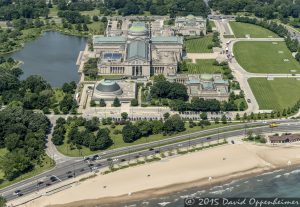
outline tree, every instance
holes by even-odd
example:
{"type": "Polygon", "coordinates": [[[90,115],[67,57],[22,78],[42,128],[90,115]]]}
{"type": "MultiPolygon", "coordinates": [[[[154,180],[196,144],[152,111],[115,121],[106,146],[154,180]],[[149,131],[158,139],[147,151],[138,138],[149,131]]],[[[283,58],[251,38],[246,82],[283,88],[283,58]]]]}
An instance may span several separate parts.
{"type": "Polygon", "coordinates": [[[120,107],[121,105],[121,104],[118,98],[116,96],[115,98],[112,105],[114,107],[120,107]]]}
{"type": "Polygon", "coordinates": [[[167,112],[163,114],[163,116],[165,120],[169,118],[170,116],[171,115],[167,112]]]}
{"type": "Polygon", "coordinates": [[[207,114],[208,113],[203,112],[200,114],[200,118],[203,120],[207,120],[208,119],[207,114]]]}
{"type": "Polygon", "coordinates": [[[179,115],[174,115],[172,116],[165,121],[163,129],[165,133],[171,134],[175,132],[181,132],[185,130],[185,126],[183,121],[179,115]]]}
{"type": "Polygon", "coordinates": [[[225,114],[223,115],[222,116],[221,120],[223,124],[226,124],[227,122],[227,118],[225,114]]]}
{"type": "Polygon", "coordinates": [[[121,115],[122,119],[125,120],[128,118],[128,113],[126,112],[122,112],[121,115]]]}
{"type": "Polygon", "coordinates": [[[136,99],[132,99],[131,102],[131,106],[138,106],[138,100],[136,99]]]}
{"type": "Polygon", "coordinates": [[[122,134],[123,140],[125,143],[129,143],[133,142],[141,137],[141,133],[139,129],[131,123],[129,123],[125,125],[122,130],[122,134]]]}
{"type": "Polygon", "coordinates": [[[240,116],[238,112],[236,115],[236,120],[240,120],[240,116]]]}
{"type": "Polygon", "coordinates": [[[240,111],[244,111],[246,107],[244,101],[242,101],[241,103],[240,101],[239,108],[240,111]]]}
{"type": "Polygon", "coordinates": [[[97,134],[96,136],[97,142],[97,148],[103,150],[103,149],[107,149],[108,147],[112,145],[113,142],[109,135],[109,130],[105,129],[100,129],[97,134]]]}
{"type": "Polygon", "coordinates": [[[0,196],[0,207],[6,207],[6,199],[4,197],[0,196]]]}
{"type": "Polygon", "coordinates": [[[105,103],[104,99],[100,99],[100,102],[99,100],[100,107],[106,107],[106,103],[105,103]]]}
{"type": "Polygon", "coordinates": [[[95,15],[94,14],[93,19],[94,22],[98,22],[99,21],[99,17],[95,15]]]}

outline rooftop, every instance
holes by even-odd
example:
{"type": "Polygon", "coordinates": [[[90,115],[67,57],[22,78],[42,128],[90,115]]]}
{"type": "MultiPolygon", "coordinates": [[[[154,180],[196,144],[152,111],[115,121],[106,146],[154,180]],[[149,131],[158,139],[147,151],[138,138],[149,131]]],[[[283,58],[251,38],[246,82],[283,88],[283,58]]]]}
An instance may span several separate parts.
{"type": "Polygon", "coordinates": [[[143,41],[133,41],[128,44],[128,48],[127,59],[132,59],[136,58],[147,59],[148,54],[147,56],[148,51],[147,44],[143,41]]]}
{"type": "Polygon", "coordinates": [[[155,43],[170,43],[183,44],[183,38],[181,37],[176,36],[172,36],[168,37],[159,36],[157,37],[152,37],[152,42],[155,43]]]}
{"type": "Polygon", "coordinates": [[[102,43],[119,44],[126,43],[126,38],[121,36],[116,36],[106,37],[102,35],[94,35],[93,38],[93,44],[104,44],[102,43]]]}

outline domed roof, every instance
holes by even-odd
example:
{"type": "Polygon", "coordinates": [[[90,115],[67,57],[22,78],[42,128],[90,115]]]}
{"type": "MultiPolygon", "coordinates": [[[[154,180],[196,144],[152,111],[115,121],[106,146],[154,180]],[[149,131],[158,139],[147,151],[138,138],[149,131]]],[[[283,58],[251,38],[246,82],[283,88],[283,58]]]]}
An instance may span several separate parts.
{"type": "Polygon", "coordinates": [[[111,80],[103,80],[96,86],[96,90],[100,91],[101,92],[113,92],[117,91],[121,89],[120,87],[115,81],[111,80]]]}
{"type": "Polygon", "coordinates": [[[129,31],[130,34],[140,34],[142,35],[147,34],[148,30],[146,27],[145,23],[141,22],[134,22],[130,28],[129,31]]]}
{"type": "Polygon", "coordinates": [[[190,20],[195,18],[194,15],[190,14],[187,16],[187,19],[191,19],[190,20]]]}
{"type": "Polygon", "coordinates": [[[201,79],[204,80],[208,80],[206,81],[211,80],[213,79],[213,75],[209,74],[201,74],[201,79]]]}

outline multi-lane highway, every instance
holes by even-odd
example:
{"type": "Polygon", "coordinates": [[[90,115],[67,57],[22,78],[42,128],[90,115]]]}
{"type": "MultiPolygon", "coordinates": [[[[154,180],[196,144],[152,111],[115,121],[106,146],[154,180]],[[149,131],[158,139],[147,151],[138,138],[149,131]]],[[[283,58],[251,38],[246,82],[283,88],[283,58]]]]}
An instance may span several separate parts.
{"type": "Polygon", "coordinates": [[[260,122],[240,124],[202,131],[191,134],[183,135],[166,139],[159,141],[123,148],[115,149],[99,154],[100,159],[94,161],[81,159],[77,160],[70,160],[57,166],[52,170],[10,186],[3,189],[0,192],[7,200],[12,200],[18,197],[14,192],[19,189],[21,195],[24,196],[56,184],[65,180],[72,179],[77,176],[80,175],[109,166],[112,163],[118,163],[145,156],[184,147],[193,146],[197,144],[230,138],[246,134],[249,129],[253,130],[255,132],[264,133],[284,131],[283,132],[300,130],[300,123],[296,120],[283,120],[277,128],[270,128],[267,122],[260,122]]]}

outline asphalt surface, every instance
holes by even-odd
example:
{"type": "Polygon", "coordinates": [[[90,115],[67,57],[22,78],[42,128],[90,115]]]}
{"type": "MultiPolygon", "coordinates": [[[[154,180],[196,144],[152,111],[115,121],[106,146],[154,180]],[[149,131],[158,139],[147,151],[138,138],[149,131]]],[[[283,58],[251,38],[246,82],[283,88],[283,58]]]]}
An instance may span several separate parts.
{"type": "Polygon", "coordinates": [[[211,141],[227,139],[231,137],[240,136],[245,134],[251,129],[253,132],[264,133],[280,131],[292,131],[299,130],[300,122],[292,120],[283,120],[287,123],[281,124],[275,128],[270,128],[267,122],[245,123],[242,129],[238,129],[234,131],[229,131],[225,132],[222,130],[233,130],[237,128],[237,126],[241,127],[241,125],[236,125],[213,129],[175,137],[159,141],[123,148],[112,150],[99,154],[100,158],[99,160],[91,161],[87,161],[83,159],[79,160],[71,160],[60,165],[58,165],[53,169],[37,176],[15,184],[0,190],[0,193],[9,201],[20,197],[14,193],[16,190],[20,190],[20,194],[24,196],[66,180],[71,179],[77,176],[103,168],[108,166],[112,163],[116,164],[121,162],[162,152],[195,145],[211,141]],[[255,126],[257,128],[251,128],[255,126]]]}

